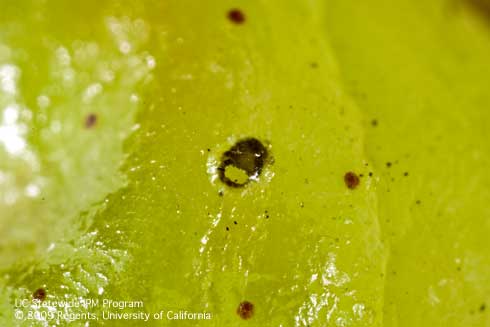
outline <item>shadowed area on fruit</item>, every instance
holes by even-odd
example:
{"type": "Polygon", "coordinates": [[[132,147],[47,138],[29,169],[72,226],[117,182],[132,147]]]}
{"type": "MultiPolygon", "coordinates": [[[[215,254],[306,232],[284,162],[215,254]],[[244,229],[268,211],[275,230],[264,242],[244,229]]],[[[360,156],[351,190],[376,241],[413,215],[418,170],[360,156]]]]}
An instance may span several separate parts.
{"type": "Polygon", "coordinates": [[[466,4],[468,4],[471,8],[477,12],[482,15],[486,22],[490,24],[490,1],[488,0],[465,0],[466,4]]]}

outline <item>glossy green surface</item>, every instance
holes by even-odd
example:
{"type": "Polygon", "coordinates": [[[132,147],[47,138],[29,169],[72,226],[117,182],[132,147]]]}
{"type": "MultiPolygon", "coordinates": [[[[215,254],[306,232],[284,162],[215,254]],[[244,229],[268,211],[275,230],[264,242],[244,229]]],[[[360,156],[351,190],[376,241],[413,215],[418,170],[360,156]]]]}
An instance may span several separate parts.
{"type": "Polygon", "coordinates": [[[19,4],[4,3],[0,18],[0,195],[0,326],[15,326],[486,326],[490,325],[490,271],[489,213],[490,183],[486,170],[490,159],[488,136],[490,29],[475,7],[461,3],[413,1],[295,1],[207,2],[171,0],[124,4],[109,2],[24,1],[19,4]],[[39,286],[47,289],[47,301],[94,299],[144,301],[144,313],[168,311],[210,312],[212,320],[103,320],[102,311],[131,313],[133,309],[69,308],[66,313],[95,313],[100,320],[18,320],[15,315],[46,311],[38,308],[15,308],[15,300],[29,298],[39,286]],[[267,146],[272,157],[259,178],[243,188],[231,189],[222,184],[215,173],[222,153],[243,137],[257,137],[267,146]],[[235,312],[244,299],[254,303],[254,316],[244,321],[235,312]],[[355,191],[347,188],[342,177],[349,170],[364,175],[355,191]],[[227,10],[238,7],[246,14],[245,24],[237,25],[226,19],[227,10]],[[87,116],[97,114],[96,124],[87,127],[87,116]]]}

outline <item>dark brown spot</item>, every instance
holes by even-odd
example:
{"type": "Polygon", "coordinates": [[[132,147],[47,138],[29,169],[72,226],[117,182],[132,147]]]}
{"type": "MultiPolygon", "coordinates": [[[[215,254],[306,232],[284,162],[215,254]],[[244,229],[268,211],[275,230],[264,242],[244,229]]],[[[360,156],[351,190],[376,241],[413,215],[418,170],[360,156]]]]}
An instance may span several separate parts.
{"type": "Polygon", "coordinates": [[[420,200],[416,200],[416,204],[419,205],[421,204],[421,201],[420,200]]]}
{"type": "Polygon", "coordinates": [[[369,172],[369,176],[372,177],[373,175],[373,173],[371,172],[369,172]]]}
{"type": "Polygon", "coordinates": [[[392,163],[390,162],[386,162],[386,165],[388,168],[392,166],[392,163]]]}
{"type": "Polygon", "coordinates": [[[228,186],[237,188],[245,186],[251,179],[255,179],[260,175],[268,157],[268,153],[267,150],[261,142],[254,138],[248,138],[239,141],[223,154],[221,159],[221,163],[217,170],[220,180],[228,186]],[[227,168],[230,168],[233,167],[241,173],[247,179],[238,181],[236,178],[230,179],[230,176],[227,176],[227,168]]]}
{"type": "Polygon", "coordinates": [[[378,121],[375,119],[374,118],[371,122],[371,124],[374,128],[375,127],[378,125],[378,121]]]}
{"type": "Polygon", "coordinates": [[[358,176],[353,172],[348,172],[344,175],[344,179],[346,186],[350,189],[354,189],[359,185],[360,181],[358,176]]]}
{"type": "Polygon", "coordinates": [[[97,115],[92,113],[88,115],[87,116],[85,120],[85,127],[87,128],[91,128],[95,126],[97,122],[97,115]]]}
{"type": "Polygon", "coordinates": [[[239,9],[232,9],[228,12],[228,16],[227,14],[229,20],[236,24],[241,24],[245,22],[246,18],[243,12],[239,9]]]}
{"type": "Polygon", "coordinates": [[[245,320],[249,319],[253,316],[254,312],[254,306],[251,302],[247,301],[244,301],[239,304],[239,305],[236,312],[241,318],[245,320]]]}
{"type": "Polygon", "coordinates": [[[226,230],[229,231],[229,227],[227,225],[226,230]]]}
{"type": "Polygon", "coordinates": [[[486,307],[486,304],[484,303],[482,303],[479,309],[480,313],[481,312],[485,311],[486,307]]]}
{"type": "Polygon", "coordinates": [[[237,221],[234,221],[234,224],[237,225],[237,221]]]}
{"type": "Polygon", "coordinates": [[[408,176],[410,174],[408,172],[404,172],[404,176],[408,176]]]}
{"type": "Polygon", "coordinates": [[[35,299],[40,301],[44,301],[46,298],[47,293],[45,289],[43,288],[37,288],[39,289],[35,290],[32,296],[34,300],[35,299]]]}
{"type": "Polygon", "coordinates": [[[480,16],[488,22],[486,23],[490,23],[490,0],[466,0],[466,3],[474,10],[479,14],[482,15],[480,16]]]}

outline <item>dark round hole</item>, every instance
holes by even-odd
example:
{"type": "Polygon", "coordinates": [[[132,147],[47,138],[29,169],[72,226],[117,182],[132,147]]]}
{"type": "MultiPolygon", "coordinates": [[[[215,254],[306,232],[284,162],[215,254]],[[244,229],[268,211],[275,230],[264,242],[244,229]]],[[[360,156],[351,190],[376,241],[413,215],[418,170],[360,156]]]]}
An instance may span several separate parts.
{"type": "Polygon", "coordinates": [[[220,164],[218,168],[218,175],[221,181],[228,186],[237,188],[245,186],[250,180],[258,177],[261,173],[267,158],[268,154],[266,147],[258,140],[254,138],[245,138],[247,139],[240,140],[227,151],[223,153],[220,164]]]}

